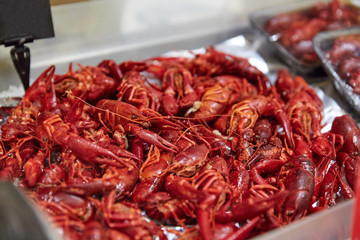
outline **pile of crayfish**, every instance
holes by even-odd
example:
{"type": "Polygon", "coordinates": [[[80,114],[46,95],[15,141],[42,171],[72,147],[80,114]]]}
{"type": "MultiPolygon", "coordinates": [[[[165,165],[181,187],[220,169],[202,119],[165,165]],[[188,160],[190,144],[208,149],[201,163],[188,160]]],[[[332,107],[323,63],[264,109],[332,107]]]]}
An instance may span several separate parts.
{"type": "Polygon", "coordinates": [[[119,64],[112,60],[104,60],[96,66],[80,66],[75,71],[70,63],[68,73],[55,75],[55,67],[51,66],[40,75],[25,93],[22,99],[1,128],[0,161],[0,179],[12,182],[49,216],[58,233],[66,239],[166,239],[170,234],[179,239],[243,239],[252,237],[301,219],[310,214],[326,209],[354,196],[354,186],[360,144],[360,130],[356,123],[348,114],[335,118],[330,131],[322,132],[323,105],[316,93],[301,76],[293,76],[286,68],[278,71],[276,82],[272,84],[267,76],[245,59],[209,47],[202,53],[194,53],[192,57],[155,57],[140,61],[126,61],[119,64]],[[182,229],[174,231],[174,225],[182,229]]]}
{"type": "Polygon", "coordinates": [[[339,0],[332,0],[330,3],[322,2],[314,3],[310,8],[305,10],[301,9],[295,12],[289,12],[281,13],[269,19],[264,26],[264,30],[277,39],[280,44],[289,51],[290,54],[303,63],[315,63],[320,61],[313,47],[312,41],[316,34],[325,31],[343,29],[360,25],[360,9],[353,5],[346,4],[339,0]]]}
{"type": "Polygon", "coordinates": [[[355,94],[360,95],[360,34],[348,34],[350,35],[345,35],[335,38],[333,43],[330,49],[325,53],[324,57],[328,60],[339,76],[344,81],[350,86],[355,94]]]}

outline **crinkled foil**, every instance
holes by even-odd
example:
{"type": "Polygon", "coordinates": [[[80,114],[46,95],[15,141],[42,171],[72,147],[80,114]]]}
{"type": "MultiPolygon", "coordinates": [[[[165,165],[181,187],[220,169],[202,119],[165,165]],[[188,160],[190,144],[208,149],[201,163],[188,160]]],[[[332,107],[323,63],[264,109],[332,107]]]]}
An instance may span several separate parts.
{"type": "MultiPolygon", "coordinates": [[[[9,113],[9,109],[10,109],[16,106],[21,99],[20,97],[0,97],[0,126],[6,122],[10,114],[9,113]]],[[[1,133],[1,128],[0,130],[0,135],[1,133]]]]}

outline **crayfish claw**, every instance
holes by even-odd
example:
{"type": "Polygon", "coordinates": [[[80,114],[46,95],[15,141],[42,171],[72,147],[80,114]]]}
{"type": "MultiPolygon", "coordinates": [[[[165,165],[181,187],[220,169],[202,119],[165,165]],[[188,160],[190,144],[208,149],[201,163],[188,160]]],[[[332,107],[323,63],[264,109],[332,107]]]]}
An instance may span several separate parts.
{"type": "Polygon", "coordinates": [[[146,142],[154,145],[162,149],[175,153],[179,151],[178,147],[164,139],[157,134],[151,131],[147,130],[144,129],[137,125],[129,123],[124,128],[126,132],[130,132],[136,137],[146,142]]]}

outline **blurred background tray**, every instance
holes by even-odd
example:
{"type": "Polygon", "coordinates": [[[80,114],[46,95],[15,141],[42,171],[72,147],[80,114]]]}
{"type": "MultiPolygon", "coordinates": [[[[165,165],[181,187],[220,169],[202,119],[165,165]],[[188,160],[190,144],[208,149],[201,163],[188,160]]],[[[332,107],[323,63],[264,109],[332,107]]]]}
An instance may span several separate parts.
{"type": "Polygon", "coordinates": [[[260,9],[251,13],[250,18],[250,22],[266,39],[272,46],[272,47],[276,49],[277,53],[285,63],[289,65],[296,73],[305,75],[309,77],[315,78],[319,77],[320,78],[325,75],[320,62],[310,63],[304,62],[296,58],[281,44],[277,40],[276,36],[273,36],[266,31],[265,31],[264,27],[267,21],[272,18],[282,13],[301,12],[306,11],[317,2],[312,0],[310,1],[299,1],[295,3],[292,3],[260,9]]]}
{"type": "Polygon", "coordinates": [[[360,27],[355,27],[355,28],[339,30],[335,31],[329,31],[318,34],[313,40],[316,53],[318,54],[325,69],[331,77],[335,86],[335,87],[340,94],[347,101],[350,106],[360,114],[360,96],[354,93],[352,88],[345,81],[345,79],[340,78],[339,74],[328,59],[326,57],[326,52],[333,48],[333,44],[335,39],[341,36],[356,34],[360,34],[360,27]]]}
{"type": "MultiPolygon", "coordinates": [[[[326,6],[331,9],[335,6],[337,6],[335,2],[327,0],[311,1],[305,0],[307,1],[299,1],[295,3],[290,3],[271,7],[269,8],[262,8],[251,13],[250,20],[251,25],[270,43],[273,48],[275,48],[277,53],[284,62],[296,73],[307,77],[308,82],[314,82],[322,80],[326,77],[326,73],[323,68],[320,59],[317,58],[315,51],[312,51],[310,56],[316,59],[307,59],[294,55],[289,49],[285,47],[279,39],[280,38],[279,34],[274,34],[267,32],[266,25],[269,20],[279,16],[280,15],[289,13],[293,16],[292,14],[299,14],[304,17],[306,21],[318,19],[312,17],[308,18],[308,14],[313,12],[313,7],[319,4],[326,6]]],[[[353,9],[359,9],[348,1],[340,1],[340,3],[353,9]]],[[[282,17],[281,20],[274,21],[279,25],[286,18],[282,17]]],[[[300,41],[301,44],[312,44],[311,39],[308,42],[300,41]]],[[[339,27],[337,24],[333,24],[325,28],[339,27]]],[[[300,32],[297,32],[292,35],[301,34],[300,32]]],[[[346,26],[350,24],[350,22],[346,22],[346,26]]],[[[302,21],[295,20],[300,23],[302,21]]],[[[334,22],[338,23],[338,19],[334,22]]],[[[344,27],[345,24],[339,26],[344,27]]],[[[306,29],[307,33],[310,29],[306,29]]],[[[303,51],[297,50],[299,53],[303,51]]],[[[351,24],[355,24],[353,21],[351,24]]],[[[331,10],[326,10],[327,12],[331,10]]]]}

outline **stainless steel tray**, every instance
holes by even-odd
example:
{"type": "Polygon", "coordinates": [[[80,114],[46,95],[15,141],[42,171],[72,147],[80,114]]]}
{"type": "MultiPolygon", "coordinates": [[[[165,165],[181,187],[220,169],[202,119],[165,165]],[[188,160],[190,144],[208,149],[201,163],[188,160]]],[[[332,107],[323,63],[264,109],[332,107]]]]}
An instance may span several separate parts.
{"type": "Polygon", "coordinates": [[[356,27],[354,28],[346,29],[334,31],[329,31],[320,33],[314,38],[313,42],[316,53],[318,54],[325,69],[330,76],[338,92],[359,115],[360,113],[360,96],[354,93],[351,87],[347,84],[346,84],[345,80],[340,77],[338,73],[334,68],[329,60],[325,56],[326,52],[332,48],[334,40],[338,37],[341,36],[355,34],[360,34],[360,27],[356,27]]]}
{"type": "MultiPolygon", "coordinates": [[[[260,240],[272,239],[281,240],[289,239],[289,235],[293,239],[325,239],[347,239],[350,235],[352,210],[353,204],[353,199],[342,203],[335,207],[321,212],[310,215],[303,219],[267,233],[259,236],[253,239],[260,240]],[[315,233],[314,229],[318,230],[315,233]]],[[[262,52],[262,56],[256,51],[259,49],[266,49],[261,41],[254,38],[252,33],[245,31],[244,34],[228,40],[216,45],[218,49],[226,52],[230,52],[237,55],[249,58],[255,65],[269,76],[272,81],[278,69],[286,67],[274,57],[273,52],[262,52]],[[263,60],[265,59],[272,59],[268,62],[263,60]]],[[[324,103],[325,115],[324,122],[325,126],[323,131],[329,131],[333,118],[346,113],[332,97],[331,92],[328,92],[326,87],[322,89],[322,85],[312,85],[324,103]]],[[[167,55],[180,55],[188,53],[188,51],[175,51],[167,53],[167,55]]],[[[169,239],[176,239],[170,233],[169,239]]],[[[196,49],[192,51],[203,51],[203,49],[196,49]]]]}

